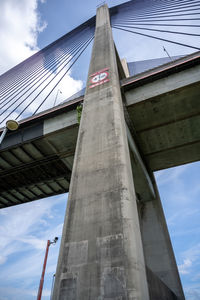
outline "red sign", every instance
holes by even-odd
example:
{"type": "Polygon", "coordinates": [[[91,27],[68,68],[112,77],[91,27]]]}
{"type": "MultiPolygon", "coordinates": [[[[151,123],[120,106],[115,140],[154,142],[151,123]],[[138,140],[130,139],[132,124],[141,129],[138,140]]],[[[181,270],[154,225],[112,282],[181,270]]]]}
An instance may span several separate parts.
{"type": "Polygon", "coordinates": [[[93,88],[100,85],[105,83],[109,81],[109,75],[108,68],[106,68],[104,69],[94,73],[91,75],[89,76],[91,77],[90,81],[91,85],[90,84],[89,88],[93,88]]]}

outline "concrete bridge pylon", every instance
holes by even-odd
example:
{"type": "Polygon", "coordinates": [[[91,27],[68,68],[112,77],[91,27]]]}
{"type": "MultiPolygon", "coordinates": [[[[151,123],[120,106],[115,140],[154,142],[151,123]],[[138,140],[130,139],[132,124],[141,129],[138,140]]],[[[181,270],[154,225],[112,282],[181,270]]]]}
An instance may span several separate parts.
{"type": "Polygon", "coordinates": [[[107,4],[97,8],[96,29],[81,120],[75,154],[67,206],[53,295],[53,300],[84,300],[88,299],[95,300],[114,300],[184,299],[183,293],[159,197],[153,175],[147,170],[129,129],[126,120],[119,81],[119,61],[114,45],[107,4]]]}

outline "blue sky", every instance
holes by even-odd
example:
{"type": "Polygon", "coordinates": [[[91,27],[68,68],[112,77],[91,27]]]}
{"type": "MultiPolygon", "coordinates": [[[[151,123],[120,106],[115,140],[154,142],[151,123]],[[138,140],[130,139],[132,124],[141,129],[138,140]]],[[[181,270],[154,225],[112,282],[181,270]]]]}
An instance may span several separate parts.
{"type": "MultiPolygon", "coordinates": [[[[67,200],[67,194],[0,210],[0,300],[31,300],[36,298],[47,239],[52,239],[56,236],[61,236],[62,228],[67,200]]],[[[2,14],[0,22],[1,27],[0,42],[1,46],[0,53],[0,73],[5,71],[83,22],[95,14],[96,8],[102,1],[90,0],[85,1],[79,0],[70,1],[64,0],[31,0],[27,1],[1,0],[0,7],[2,14]]],[[[200,162],[157,172],[156,176],[178,265],[187,300],[200,300],[200,220],[199,216],[200,210],[200,187],[199,182],[200,162]]],[[[171,56],[176,55],[183,55],[189,53],[188,49],[175,46],[166,43],[154,42],[145,38],[137,38],[128,34],[113,34],[121,57],[126,57],[128,61],[141,60],[166,56],[162,47],[166,47],[171,56]]],[[[76,65],[66,80],[67,90],[69,96],[83,87],[88,70],[89,52],[82,59],[80,64],[76,65]]],[[[49,299],[53,274],[55,273],[59,247],[59,243],[50,247],[43,294],[43,299],[49,299]]],[[[106,1],[110,7],[126,1],[106,1]]],[[[64,91],[58,100],[63,101],[65,96],[64,91]]]]}

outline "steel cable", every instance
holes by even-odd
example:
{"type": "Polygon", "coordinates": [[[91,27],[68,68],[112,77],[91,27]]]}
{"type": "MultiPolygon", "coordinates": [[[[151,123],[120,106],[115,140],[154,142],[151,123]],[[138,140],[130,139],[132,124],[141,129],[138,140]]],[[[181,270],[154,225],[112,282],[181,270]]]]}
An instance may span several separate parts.
{"type": "MultiPolygon", "coordinates": [[[[86,43],[87,45],[88,39],[77,51],[74,55],[74,56],[70,58],[70,60],[65,64],[64,65],[54,77],[54,78],[51,79],[42,89],[28,104],[18,115],[16,119],[18,119],[29,106],[35,101],[38,97],[46,88],[60,73],[68,64],[81,50],[84,46],[86,43]]],[[[21,106],[21,104],[23,104],[25,100],[27,100],[30,95],[29,95],[24,99],[16,106],[14,108],[1,122],[4,122],[15,110],[21,106]]],[[[10,107],[14,104],[12,102],[12,105],[10,107]]],[[[91,39],[90,37],[89,41],[91,39]]]]}
{"type": "MultiPolygon", "coordinates": [[[[41,62],[40,63],[39,68],[34,70],[33,72],[28,71],[28,72],[24,74],[22,78],[16,82],[7,87],[8,88],[4,90],[1,95],[1,99],[5,94],[7,94],[9,90],[12,90],[16,88],[20,85],[20,88],[22,84],[36,75],[40,73],[40,71],[43,71],[44,69],[44,61],[43,61],[41,62]]],[[[50,67],[52,62],[54,62],[56,64],[59,59],[63,57],[61,56],[67,55],[71,52],[69,50],[67,53],[63,53],[57,56],[56,59],[56,61],[54,58],[48,62],[49,63],[45,65],[45,68],[49,68],[50,67]]]]}
{"type": "MultiPolygon", "coordinates": [[[[196,24],[197,25],[193,24],[187,24],[189,25],[183,24],[179,24],[173,25],[175,24],[159,24],[143,23],[134,23],[134,25],[147,26],[157,26],[162,27],[160,26],[164,27],[162,26],[166,27],[164,26],[175,27],[179,27],[198,28],[200,27],[200,25],[196,24]]],[[[130,24],[125,22],[124,21],[125,26],[127,24],[130,24]]],[[[112,25],[113,27],[116,25],[112,25]]]]}
{"type": "Polygon", "coordinates": [[[194,7],[198,7],[200,5],[200,1],[196,1],[191,4],[191,1],[189,1],[190,5],[186,4],[188,3],[185,4],[178,2],[179,3],[178,7],[177,5],[174,1],[175,4],[170,6],[165,6],[163,10],[163,6],[159,6],[156,4],[152,5],[152,3],[146,1],[147,5],[147,7],[150,7],[150,9],[144,9],[144,3],[143,3],[139,6],[136,7],[136,9],[134,9],[134,5],[132,4],[131,3],[128,7],[128,14],[126,8],[123,12],[123,6],[122,6],[120,14],[113,14],[112,16],[112,8],[111,11],[111,17],[113,20],[116,16],[116,19],[119,15],[122,16],[123,16],[124,13],[126,16],[127,17],[132,16],[134,11],[137,11],[137,16],[140,12],[141,9],[143,15],[145,15],[147,13],[151,14],[155,12],[155,13],[162,12],[168,12],[173,11],[177,8],[183,10],[181,9],[188,8],[189,8],[193,10],[194,7]],[[131,7],[133,12],[129,12],[131,11],[131,7]],[[155,9],[151,9],[154,8],[155,6],[155,9]],[[160,10],[158,9],[161,8],[160,10]]]}
{"type": "Polygon", "coordinates": [[[175,34],[184,35],[191,36],[195,36],[200,37],[200,34],[192,33],[180,32],[176,31],[172,31],[157,29],[148,28],[144,27],[126,26],[121,24],[120,24],[116,24],[115,26],[119,27],[132,28],[134,29],[145,30],[159,32],[168,33],[175,34]]]}
{"type": "MultiPolygon", "coordinates": [[[[43,83],[53,75],[52,73],[48,73],[50,74],[45,79],[40,82],[38,86],[27,95],[15,108],[15,109],[17,108],[29,98],[43,83]]],[[[0,116],[4,114],[6,110],[7,110],[11,107],[21,99],[22,95],[19,97],[7,107],[5,109],[3,112],[1,112],[0,116]]],[[[64,68],[73,58],[73,56],[69,58],[69,61],[68,59],[66,64],[65,61],[64,62],[64,68]]],[[[58,75],[63,68],[62,66],[62,68],[56,75],[56,76],[52,77],[54,78],[50,80],[50,82],[58,75]]],[[[78,49],[78,51],[76,48],[75,52],[74,56],[75,54],[76,56],[77,50],[78,52],[82,45],[82,44],[81,45],[78,49]]],[[[49,85],[47,83],[47,85],[45,87],[49,85]]],[[[27,93],[22,94],[24,95],[27,93]]],[[[7,118],[9,116],[8,114],[7,118]]],[[[38,96],[40,93],[37,95],[38,96]]],[[[84,42],[83,43],[84,45],[84,42]]],[[[63,63],[62,64],[63,66],[63,63]]]]}
{"type": "Polygon", "coordinates": [[[94,17],[79,26],[55,41],[27,59],[13,68],[6,72],[0,76],[0,83],[3,83],[4,87],[6,85],[7,87],[7,83],[13,80],[15,81],[19,78],[24,75],[24,69],[28,74],[30,71],[30,69],[34,69],[34,64],[37,63],[41,63],[41,58],[43,59],[44,55],[49,52],[50,53],[50,55],[54,48],[56,50],[58,46],[58,44],[61,46],[67,42],[71,43],[70,42],[71,39],[76,39],[81,30],[89,29],[94,31],[95,17],[94,17]],[[14,77],[17,76],[17,78],[14,77]]]}
{"type": "Polygon", "coordinates": [[[133,31],[118,27],[114,26],[112,27],[120,30],[129,32],[135,34],[141,35],[147,37],[152,38],[163,41],[175,44],[182,46],[187,47],[198,50],[200,50],[200,48],[198,47],[193,46],[182,43],[177,42],[166,39],[153,36],[142,33],[137,32],[133,31]]]}
{"type": "MultiPolygon", "coordinates": [[[[46,57],[42,57],[43,60],[38,62],[41,64],[40,65],[39,70],[38,69],[34,70],[35,71],[31,73],[30,70],[27,72],[28,76],[25,75],[27,74],[23,75],[23,77],[21,81],[18,81],[18,83],[16,83],[10,87],[14,87],[13,88],[17,86],[22,83],[24,79],[27,80],[31,77],[35,75],[36,74],[38,73],[36,72],[40,70],[44,68],[44,58],[46,57]]],[[[71,49],[68,47],[69,48],[67,52],[68,53],[70,53],[71,49]]],[[[2,92],[2,96],[7,92],[8,88],[7,89],[3,94],[2,92]]],[[[58,48],[58,44],[56,47],[56,51],[58,48]]],[[[59,55],[58,57],[55,59],[59,59],[59,55]]],[[[46,64],[46,67],[48,67],[48,64],[46,64]]],[[[64,53],[62,54],[61,55],[61,56],[65,54],[64,53]]],[[[72,45],[73,47],[73,44],[72,45]]],[[[52,53],[51,54],[52,56],[52,53]]],[[[53,59],[54,61],[54,58],[53,59]]]]}
{"type": "MultiPolygon", "coordinates": [[[[199,15],[200,13],[200,12],[198,13],[191,13],[176,15],[161,15],[157,17],[162,17],[164,21],[169,21],[165,19],[165,18],[172,17],[187,16],[199,15]]],[[[156,21],[156,17],[146,17],[145,19],[137,17],[134,17],[130,18],[126,18],[126,22],[127,20],[130,21],[141,21],[146,20],[144,21],[148,20],[146,21],[151,20],[156,21]]],[[[179,20],[186,20],[184,19],[176,19],[179,20]]],[[[200,18],[196,19],[199,20],[199,19],[200,18]]],[[[193,19],[188,19],[191,20],[193,19]]],[[[168,20],[170,21],[172,20],[168,20]]],[[[200,8],[199,9],[200,11],[200,8]]]]}
{"type": "MultiPolygon", "coordinates": [[[[200,10],[200,7],[195,9],[180,10],[180,11],[178,10],[174,12],[174,10],[174,9],[167,11],[170,15],[170,16],[180,16],[191,15],[195,15],[200,14],[199,12],[195,12],[200,10]],[[175,15],[173,14],[175,13],[182,13],[178,15],[175,15]],[[189,13],[184,13],[186,12],[191,12],[189,13]],[[170,14],[172,14],[174,15],[172,15],[170,14]]],[[[157,13],[150,13],[141,15],[139,14],[131,14],[130,16],[131,18],[129,19],[135,19],[136,16],[138,19],[142,17],[146,17],[146,19],[154,17],[161,17],[166,15],[166,12],[155,12],[157,13]]],[[[129,17],[127,14],[126,19],[126,20],[130,18],[129,17]]]]}
{"type": "MultiPolygon", "coordinates": [[[[80,53],[78,56],[71,65],[68,69],[59,80],[56,84],[51,90],[39,106],[35,111],[33,114],[34,116],[36,113],[39,109],[44,103],[52,92],[64,77],[67,74],[71,68],[79,58],[91,42],[94,39],[94,35],[88,42],[84,48],[80,53]]],[[[22,114],[21,112],[20,114],[17,118],[22,114]]]]}
{"type": "MultiPolygon", "coordinates": [[[[66,60],[70,55],[68,52],[67,57],[65,54],[64,56],[61,60],[51,65],[51,67],[53,67],[53,69],[48,67],[50,69],[43,69],[42,73],[39,74],[39,76],[34,77],[32,81],[26,83],[25,88],[24,85],[19,85],[21,86],[17,89],[13,89],[15,90],[6,98],[1,102],[0,103],[0,104],[4,103],[4,106],[5,105],[12,100],[21,93],[21,92],[31,85],[29,89],[27,90],[21,95],[19,96],[21,97],[25,94],[36,84],[40,81],[42,75],[46,76],[47,74],[48,76],[49,71],[55,71],[61,64],[62,66],[62,62],[66,60]],[[13,94],[15,95],[11,98],[9,97],[13,95],[13,94]],[[16,93],[19,89],[19,91],[16,95],[16,93]],[[7,102],[6,103],[6,100],[10,100],[7,102]],[[33,83],[33,85],[32,86],[31,84],[33,83]],[[37,81],[35,80],[38,79],[37,81]]],[[[76,47],[73,47],[71,50],[73,54],[74,48],[75,50],[78,45],[78,48],[81,43],[81,41],[75,45],[76,47]]],[[[2,107],[3,106],[0,106],[0,110],[2,107]]]]}
{"type": "MultiPolygon", "coordinates": [[[[166,19],[160,20],[156,19],[152,20],[148,20],[148,22],[159,22],[168,21],[172,22],[171,21],[175,22],[180,21],[199,21],[200,19],[200,18],[193,18],[187,19],[189,18],[184,18],[182,19],[166,19]]],[[[139,20],[136,19],[136,23],[137,21],[138,23],[141,22],[145,22],[146,20],[147,19],[139,20]]],[[[135,21],[132,21],[134,23],[135,21]]],[[[173,25],[176,26],[176,24],[173,25]]],[[[161,23],[160,25],[162,25],[161,23]]]]}

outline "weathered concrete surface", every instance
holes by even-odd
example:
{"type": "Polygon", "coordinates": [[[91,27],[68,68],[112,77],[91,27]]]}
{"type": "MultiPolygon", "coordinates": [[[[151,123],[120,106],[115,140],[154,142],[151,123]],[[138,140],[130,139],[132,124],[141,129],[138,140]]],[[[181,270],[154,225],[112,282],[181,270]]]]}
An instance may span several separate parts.
{"type": "MultiPolygon", "coordinates": [[[[134,126],[140,148],[150,169],[154,171],[187,163],[197,161],[200,159],[200,70],[200,66],[196,65],[173,74],[159,78],[153,79],[141,85],[131,89],[125,92],[126,103],[128,112],[134,126]]],[[[157,71],[152,70],[148,72],[152,74],[157,71]]]]}
{"type": "Polygon", "coordinates": [[[145,300],[149,299],[146,275],[135,194],[133,183],[126,132],[116,60],[109,20],[109,13],[106,5],[98,9],[96,30],[89,75],[108,67],[110,81],[90,89],[89,77],[77,144],[68,201],[67,211],[64,226],[53,296],[53,300],[69,299],[67,300],[78,299],[85,300],[118,299],[145,300]]]}
{"type": "Polygon", "coordinates": [[[130,75],[127,62],[125,58],[123,58],[122,60],[121,58],[121,63],[126,77],[129,77],[130,75]]]}
{"type": "Polygon", "coordinates": [[[143,245],[145,256],[145,260],[146,264],[153,272],[159,278],[163,281],[168,288],[176,294],[179,299],[185,299],[184,296],[180,280],[176,263],[174,256],[172,247],[166,224],[165,219],[161,205],[158,197],[153,201],[146,202],[142,204],[141,228],[143,245]]]}
{"type": "Polygon", "coordinates": [[[180,299],[163,283],[148,267],[146,268],[147,274],[147,278],[149,289],[149,295],[151,300],[176,300],[180,299]]]}
{"type": "MultiPolygon", "coordinates": [[[[131,161],[133,174],[133,178],[138,201],[137,200],[142,239],[146,266],[177,296],[177,299],[185,299],[184,296],[172,247],[160,199],[153,173],[146,169],[144,173],[144,168],[141,162],[141,158],[138,159],[138,156],[129,145],[131,153],[131,161]],[[152,187],[154,190],[154,198],[152,194],[152,187]],[[151,180],[152,185],[146,183],[151,180]]],[[[158,281],[155,285],[159,285],[158,281]]]]}
{"type": "Polygon", "coordinates": [[[8,134],[0,147],[0,208],[24,203],[42,198],[64,193],[68,191],[72,168],[75,148],[78,132],[77,115],[75,109],[70,111],[61,113],[48,119],[43,120],[37,119],[34,123],[27,126],[21,124],[17,132],[8,134]]]}
{"type": "MultiPolygon", "coordinates": [[[[154,185],[156,197],[155,199],[150,201],[140,202],[140,218],[141,230],[145,260],[146,266],[149,267],[156,276],[165,283],[166,286],[177,295],[178,299],[185,299],[182,288],[176,262],[175,259],[172,246],[167,227],[163,211],[155,181],[154,180],[154,185]]],[[[150,198],[150,192],[149,195],[150,198]]]]}

